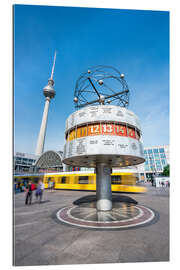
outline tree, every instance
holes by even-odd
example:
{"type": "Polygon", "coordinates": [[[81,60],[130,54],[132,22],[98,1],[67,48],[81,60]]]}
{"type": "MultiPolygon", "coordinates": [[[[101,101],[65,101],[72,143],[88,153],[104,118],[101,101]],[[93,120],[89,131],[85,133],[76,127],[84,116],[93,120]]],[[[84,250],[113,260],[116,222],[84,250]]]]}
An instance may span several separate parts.
{"type": "Polygon", "coordinates": [[[165,176],[169,176],[170,172],[170,165],[169,164],[165,166],[163,172],[164,177],[165,176]]]}

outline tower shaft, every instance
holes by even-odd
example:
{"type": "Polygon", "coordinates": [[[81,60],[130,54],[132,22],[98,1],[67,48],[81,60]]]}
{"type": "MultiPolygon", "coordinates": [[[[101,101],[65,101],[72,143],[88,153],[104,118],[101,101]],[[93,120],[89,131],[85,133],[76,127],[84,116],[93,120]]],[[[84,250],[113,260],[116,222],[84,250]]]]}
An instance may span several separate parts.
{"type": "Polygon", "coordinates": [[[37,145],[35,153],[38,156],[42,154],[44,150],[44,146],[45,140],[46,131],[48,115],[49,106],[51,99],[55,97],[56,93],[53,86],[54,85],[54,81],[53,78],[55,65],[56,57],[56,51],[54,57],[54,58],[51,75],[50,79],[48,81],[48,85],[46,85],[43,89],[43,93],[46,99],[45,98],[45,103],[43,115],[40,130],[37,145]]]}
{"type": "Polygon", "coordinates": [[[42,154],[44,150],[44,146],[46,131],[48,115],[49,106],[51,98],[47,97],[46,98],[44,109],[41,125],[41,126],[38,139],[36,150],[36,153],[35,154],[39,156],[40,155],[42,154]]]}

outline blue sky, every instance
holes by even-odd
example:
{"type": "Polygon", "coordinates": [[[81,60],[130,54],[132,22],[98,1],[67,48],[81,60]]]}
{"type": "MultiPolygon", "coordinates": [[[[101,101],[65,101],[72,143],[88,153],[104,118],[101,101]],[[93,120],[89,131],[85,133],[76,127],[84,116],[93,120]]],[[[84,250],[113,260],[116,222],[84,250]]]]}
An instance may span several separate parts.
{"type": "Polygon", "coordinates": [[[144,146],[153,146],[169,143],[169,13],[162,11],[146,11],[85,8],[55,7],[41,6],[15,5],[14,10],[14,113],[15,151],[20,151],[28,153],[34,153],[40,127],[45,100],[42,90],[50,76],[54,53],[57,49],[57,54],[54,78],[55,82],[56,97],[51,101],[49,113],[45,145],[45,150],[62,150],[64,143],[64,131],[66,118],[74,111],[73,96],[76,81],[81,73],[87,71],[88,67],[99,65],[112,65],[124,74],[130,90],[130,102],[129,109],[135,112],[140,119],[143,135],[144,146]]]}

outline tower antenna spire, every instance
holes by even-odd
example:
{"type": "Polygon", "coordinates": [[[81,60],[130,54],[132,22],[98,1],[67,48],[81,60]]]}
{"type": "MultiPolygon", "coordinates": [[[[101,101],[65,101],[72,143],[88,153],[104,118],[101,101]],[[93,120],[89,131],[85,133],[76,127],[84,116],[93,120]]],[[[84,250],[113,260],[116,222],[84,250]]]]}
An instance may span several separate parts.
{"type": "Polygon", "coordinates": [[[53,65],[52,67],[51,78],[49,79],[53,80],[54,71],[56,59],[56,51],[55,51],[53,65]]]}

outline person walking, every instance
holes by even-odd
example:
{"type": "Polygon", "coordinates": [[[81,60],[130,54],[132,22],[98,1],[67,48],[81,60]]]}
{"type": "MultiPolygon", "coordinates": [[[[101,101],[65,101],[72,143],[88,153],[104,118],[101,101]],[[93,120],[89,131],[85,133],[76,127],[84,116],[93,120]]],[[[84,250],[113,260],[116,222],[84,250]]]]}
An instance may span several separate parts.
{"type": "Polygon", "coordinates": [[[30,180],[27,186],[26,191],[25,203],[27,206],[28,202],[30,205],[32,202],[32,197],[33,193],[32,188],[32,183],[30,180]]]}
{"type": "Polygon", "coordinates": [[[42,200],[44,189],[44,185],[41,179],[40,182],[40,191],[41,189],[40,196],[40,203],[42,200]]]}
{"type": "Polygon", "coordinates": [[[52,188],[54,192],[55,186],[55,181],[52,182],[52,188]]]}
{"type": "Polygon", "coordinates": [[[40,180],[39,180],[36,192],[36,201],[38,201],[38,198],[40,203],[42,200],[44,188],[44,185],[42,181],[40,180]]]}
{"type": "Polygon", "coordinates": [[[38,182],[37,188],[35,193],[36,199],[36,201],[38,201],[41,191],[39,181],[38,182]]]}
{"type": "Polygon", "coordinates": [[[48,184],[48,189],[50,192],[51,185],[51,181],[49,179],[48,184]]]}
{"type": "Polygon", "coordinates": [[[51,192],[53,192],[54,186],[54,181],[51,181],[50,184],[50,188],[51,192]]]}

